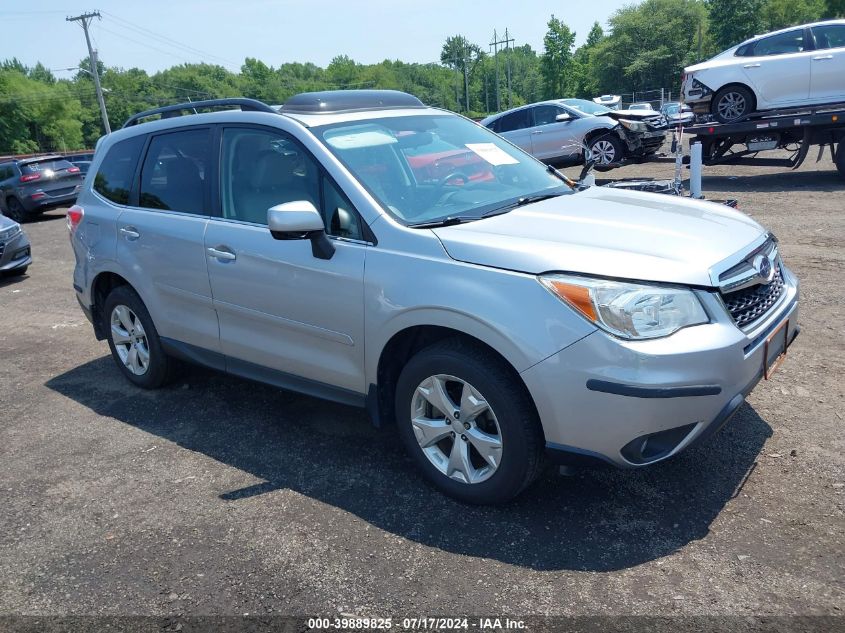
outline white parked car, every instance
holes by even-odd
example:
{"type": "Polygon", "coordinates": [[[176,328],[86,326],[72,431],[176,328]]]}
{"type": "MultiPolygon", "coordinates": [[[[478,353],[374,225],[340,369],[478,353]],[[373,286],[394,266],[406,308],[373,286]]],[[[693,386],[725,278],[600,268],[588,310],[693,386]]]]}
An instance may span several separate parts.
{"type": "Polygon", "coordinates": [[[628,108],[628,110],[636,110],[653,111],[654,109],[650,102],[641,102],[639,103],[632,103],[628,108]]]}
{"type": "Polygon", "coordinates": [[[845,102],[845,20],[833,20],[789,28],[753,38],[721,53],[708,61],[686,68],[683,75],[682,91],[685,102],[691,106],[696,114],[712,114],[717,121],[724,123],[740,120],[755,112],[775,109],[845,102]]]}

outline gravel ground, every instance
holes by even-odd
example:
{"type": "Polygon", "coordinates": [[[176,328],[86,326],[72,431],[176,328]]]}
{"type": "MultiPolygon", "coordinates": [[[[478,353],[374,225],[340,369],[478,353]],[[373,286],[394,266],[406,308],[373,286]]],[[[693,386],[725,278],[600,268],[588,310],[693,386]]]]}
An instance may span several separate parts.
{"type": "MultiPolygon", "coordinates": [[[[25,278],[0,280],[0,508],[0,614],[170,615],[174,614],[413,615],[489,614],[498,615],[840,615],[843,604],[843,491],[843,416],[845,213],[845,183],[827,159],[792,173],[776,168],[707,167],[704,188],[711,197],[738,197],[742,209],[775,231],[785,259],[802,281],[802,332],[774,380],[760,384],[728,427],[709,441],[668,462],[638,472],[584,471],[567,478],[550,472],[516,502],[501,508],[465,507],[429,489],[401,451],[393,429],[375,430],[361,411],[198,369],[158,393],[138,390],[121,377],[77,305],[71,286],[72,259],[61,209],[27,225],[36,260],[25,278]]],[[[671,163],[622,167],[614,177],[671,177],[671,163]]]]}

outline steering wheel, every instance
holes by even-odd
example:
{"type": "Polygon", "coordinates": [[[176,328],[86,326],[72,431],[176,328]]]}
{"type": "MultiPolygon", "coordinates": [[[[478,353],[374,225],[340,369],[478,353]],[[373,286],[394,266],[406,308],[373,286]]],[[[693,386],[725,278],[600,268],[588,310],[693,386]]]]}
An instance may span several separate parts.
{"type": "Polygon", "coordinates": [[[444,177],[439,180],[437,184],[438,189],[442,189],[452,180],[459,179],[462,181],[461,186],[465,185],[469,181],[469,177],[461,171],[453,171],[448,174],[444,177]]]}

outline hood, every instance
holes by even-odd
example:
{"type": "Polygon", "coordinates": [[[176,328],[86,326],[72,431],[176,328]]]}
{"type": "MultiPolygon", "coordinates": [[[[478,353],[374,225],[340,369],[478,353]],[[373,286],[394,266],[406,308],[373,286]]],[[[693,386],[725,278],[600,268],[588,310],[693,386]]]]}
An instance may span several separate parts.
{"type": "Polygon", "coordinates": [[[0,211],[0,234],[2,234],[5,230],[17,225],[18,223],[10,218],[4,216],[0,211]]]}
{"type": "Polygon", "coordinates": [[[749,217],[724,205],[666,195],[592,187],[586,190],[521,207],[502,215],[463,224],[433,229],[449,255],[458,261],[534,274],[556,271],[689,285],[712,286],[708,269],[731,256],[748,248],[765,233],[764,229],[749,217]]]}
{"type": "Polygon", "coordinates": [[[606,116],[617,120],[624,119],[642,121],[662,116],[659,111],[651,110],[616,110],[608,112],[602,113],[595,116],[606,116]]]}

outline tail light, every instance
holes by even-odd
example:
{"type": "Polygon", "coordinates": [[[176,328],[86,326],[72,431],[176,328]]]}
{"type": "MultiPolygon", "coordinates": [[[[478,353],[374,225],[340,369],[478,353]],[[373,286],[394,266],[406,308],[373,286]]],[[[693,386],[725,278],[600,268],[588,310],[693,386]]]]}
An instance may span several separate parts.
{"type": "Polygon", "coordinates": [[[28,182],[37,180],[41,178],[41,173],[33,173],[31,174],[24,174],[20,176],[20,182],[28,182]]]}
{"type": "Polygon", "coordinates": [[[84,209],[80,206],[74,205],[67,210],[67,226],[69,231],[72,235],[81,222],[84,216],[84,209]]]}
{"type": "Polygon", "coordinates": [[[76,173],[80,172],[80,168],[75,166],[68,168],[67,171],[69,173],[76,173]]]}

